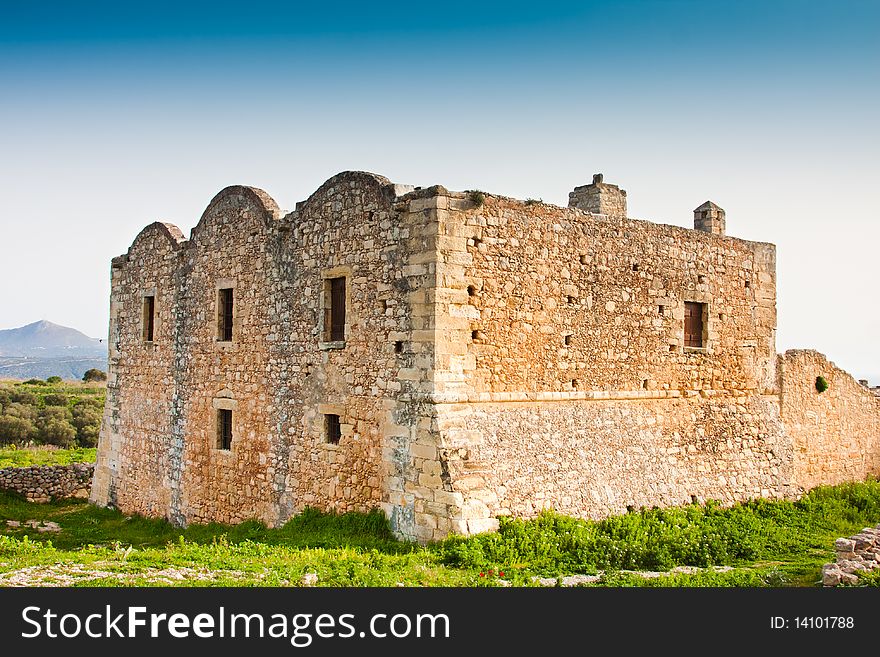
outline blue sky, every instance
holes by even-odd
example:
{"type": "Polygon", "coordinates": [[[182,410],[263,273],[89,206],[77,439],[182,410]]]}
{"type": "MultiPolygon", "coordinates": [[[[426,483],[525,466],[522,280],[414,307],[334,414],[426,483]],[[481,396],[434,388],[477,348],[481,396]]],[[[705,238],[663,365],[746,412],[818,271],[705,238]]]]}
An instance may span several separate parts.
{"type": "Polygon", "coordinates": [[[375,171],[403,183],[479,189],[565,205],[568,191],[598,171],[628,190],[631,216],[689,226],[693,208],[709,198],[728,210],[728,234],[778,244],[779,348],[815,347],[856,375],[880,381],[880,306],[875,289],[880,223],[873,192],[878,180],[880,93],[880,3],[870,1],[813,2],[611,1],[578,3],[279,3],[257,2],[4,3],[0,32],[0,257],[0,329],[44,318],[99,336],[107,332],[109,258],[123,252],[143,225],[161,218],[189,231],[214,193],[228,184],[251,184],[267,190],[283,208],[291,208],[336,172],[353,168],[375,171]]]}

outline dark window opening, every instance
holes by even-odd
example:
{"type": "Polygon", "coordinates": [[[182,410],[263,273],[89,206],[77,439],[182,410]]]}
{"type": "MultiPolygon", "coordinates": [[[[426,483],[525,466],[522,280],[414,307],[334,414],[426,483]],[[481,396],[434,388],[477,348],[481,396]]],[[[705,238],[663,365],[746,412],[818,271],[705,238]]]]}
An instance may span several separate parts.
{"type": "Polygon", "coordinates": [[[704,316],[706,303],[685,302],[685,325],[684,332],[685,346],[701,348],[705,346],[704,341],[704,316]]]}
{"type": "Polygon", "coordinates": [[[146,342],[152,342],[154,339],[155,313],[155,296],[145,296],[143,299],[143,340],[146,342]]]}
{"type": "Polygon", "coordinates": [[[750,281],[746,280],[745,283],[745,288],[750,288],[750,281]]]}
{"type": "Polygon", "coordinates": [[[399,354],[403,352],[403,346],[404,346],[402,341],[397,341],[396,340],[394,349],[395,353],[399,354]]]}
{"type": "Polygon", "coordinates": [[[635,263],[633,263],[632,266],[632,271],[636,272],[639,271],[639,264],[635,263]]]}
{"type": "Polygon", "coordinates": [[[341,437],[341,433],[340,416],[336,414],[325,414],[325,434],[326,442],[330,444],[339,444],[341,437]]]}
{"type": "Polygon", "coordinates": [[[324,337],[325,341],[338,342],[345,340],[346,307],[346,277],[340,277],[325,280],[325,300],[324,337]]]}
{"type": "Polygon", "coordinates": [[[658,305],[658,314],[661,316],[663,316],[665,311],[664,310],[664,306],[660,305],[659,307],[658,305]]]}
{"type": "Polygon", "coordinates": [[[230,450],[232,441],[232,410],[224,409],[219,409],[217,415],[217,445],[219,449],[226,450],[230,450]]]}
{"type": "Polygon", "coordinates": [[[572,335],[568,334],[564,336],[564,344],[567,346],[571,345],[572,335]]]}
{"type": "Polygon", "coordinates": [[[226,288],[218,290],[218,341],[228,342],[233,340],[233,288],[226,288]]]}

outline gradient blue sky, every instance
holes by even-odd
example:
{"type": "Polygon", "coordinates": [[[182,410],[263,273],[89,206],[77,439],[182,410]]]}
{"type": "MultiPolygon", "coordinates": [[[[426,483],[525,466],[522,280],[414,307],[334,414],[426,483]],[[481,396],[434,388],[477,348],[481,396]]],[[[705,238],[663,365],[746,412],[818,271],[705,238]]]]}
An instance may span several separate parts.
{"type": "Polygon", "coordinates": [[[110,257],[124,252],[141,227],[155,220],[171,221],[188,233],[213,195],[229,183],[263,187],[285,208],[291,208],[332,175],[347,168],[374,171],[402,183],[479,189],[566,205],[568,191],[599,172],[628,190],[630,216],[690,227],[693,208],[709,198],[727,209],[729,234],[778,244],[779,348],[816,347],[853,374],[880,384],[880,305],[877,292],[880,222],[874,197],[880,175],[880,3],[873,1],[613,1],[595,2],[314,3],[214,2],[1,3],[0,45],[0,329],[45,318],[102,337],[107,331],[110,257]]]}

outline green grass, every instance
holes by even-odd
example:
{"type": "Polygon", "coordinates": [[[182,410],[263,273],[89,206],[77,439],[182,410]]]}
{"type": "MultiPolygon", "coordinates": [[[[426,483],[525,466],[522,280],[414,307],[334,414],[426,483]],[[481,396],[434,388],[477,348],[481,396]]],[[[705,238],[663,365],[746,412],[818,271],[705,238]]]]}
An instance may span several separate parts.
{"type": "Polygon", "coordinates": [[[849,535],[880,520],[880,482],[868,482],[816,488],[797,502],[757,500],[727,508],[711,503],[676,508],[644,510],[595,522],[574,519],[546,511],[535,520],[501,519],[500,532],[467,538],[452,537],[439,544],[437,548],[446,564],[457,567],[522,569],[547,575],[563,572],[590,573],[600,569],[667,570],[675,566],[748,566],[765,570],[774,569],[787,581],[800,584],[812,584],[818,579],[821,565],[833,558],[832,542],[838,537],[849,535]]]}
{"type": "Polygon", "coordinates": [[[0,469],[12,467],[26,467],[34,465],[68,465],[74,463],[94,463],[96,459],[96,448],[53,449],[46,447],[23,448],[7,447],[0,447],[0,469]]]}
{"type": "MultiPolygon", "coordinates": [[[[74,501],[34,504],[12,494],[0,493],[0,585],[9,583],[8,574],[32,567],[27,576],[43,583],[78,585],[255,585],[297,585],[305,573],[317,573],[319,586],[466,586],[531,585],[533,575],[560,577],[568,574],[605,572],[593,586],[816,586],[823,563],[833,560],[833,541],[880,521],[880,483],[871,481],[815,489],[798,502],[760,500],[724,509],[713,503],[661,510],[644,510],[595,522],[573,519],[548,512],[530,521],[503,519],[499,533],[449,539],[426,547],[394,540],[381,512],[329,514],[308,510],[276,530],[254,521],[232,526],[213,524],[176,528],[163,520],[132,516],[74,501]],[[733,570],[674,574],[648,579],[623,570],[663,570],[682,565],[701,567],[717,565],[733,566],[733,570]],[[28,526],[8,527],[6,521],[56,521],[63,531],[43,534],[28,526]]],[[[864,585],[880,586],[880,574],[863,577],[864,585]]]]}

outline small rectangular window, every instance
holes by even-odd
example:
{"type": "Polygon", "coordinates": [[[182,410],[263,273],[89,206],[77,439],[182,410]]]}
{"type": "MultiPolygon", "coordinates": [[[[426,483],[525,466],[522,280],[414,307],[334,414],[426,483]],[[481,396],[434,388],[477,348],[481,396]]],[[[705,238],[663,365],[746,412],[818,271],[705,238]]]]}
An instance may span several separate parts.
{"type": "Polygon", "coordinates": [[[226,450],[230,450],[232,441],[232,427],[233,429],[232,419],[233,411],[226,409],[218,409],[217,416],[217,445],[219,449],[226,450]]]}
{"type": "Polygon", "coordinates": [[[345,340],[346,307],[346,281],[345,277],[325,279],[324,332],[324,341],[337,342],[345,340]]]}
{"type": "Polygon", "coordinates": [[[233,288],[226,288],[218,290],[218,326],[217,341],[232,341],[233,337],[233,288]]]}
{"type": "Polygon", "coordinates": [[[151,295],[143,297],[143,342],[153,342],[154,338],[155,314],[155,297],[151,295]]]}
{"type": "Polygon", "coordinates": [[[341,436],[340,416],[335,414],[327,414],[325,417],[325,432],[326,442],[332,444],[339,444],[341,436]]]}
{"type": "Polygon", "coordinates": [[[695,347],[700,348],[705,347],[704,332],[704,317],[706,304],[694,302],[685,302],[685,313],[684,342],[686,347],[695,347]]]}

